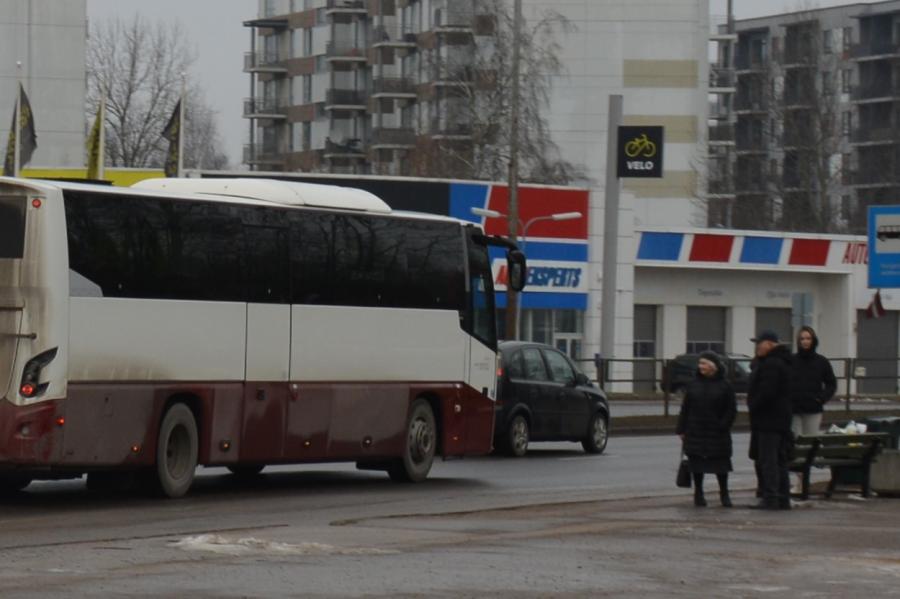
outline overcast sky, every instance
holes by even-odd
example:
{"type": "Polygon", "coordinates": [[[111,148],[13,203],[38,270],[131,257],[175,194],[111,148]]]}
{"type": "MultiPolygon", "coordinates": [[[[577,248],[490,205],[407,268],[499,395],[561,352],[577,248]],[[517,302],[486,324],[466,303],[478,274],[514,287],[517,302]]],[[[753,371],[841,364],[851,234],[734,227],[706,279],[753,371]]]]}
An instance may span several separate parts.
{"type": "MultiPolygon", "coordinates": [[[[87,0],[89,22],[118,17],[130,19],[138,13],[150,19],[168,21],[179,20],[190,37],[198,57],[193,74],[205,90],[209,102],[218,112],[220,129],[233,167],[239,166],[242,144],[247,136],[247,121],[242,118],[242,99],[249,93],[249,75],[243,73],[243,53],[249,50],[249,30],[241,25],[243,21],[256,16],[258,2],[253,0],[87,0]]],[[[748,18],[797,10],[813,6],[824,7],[851,3],[844,0],[734,0],[736,18],[748,18]]],[[[710,11],[713,16],[726,14],[726,0],[710,0],[710,11]]]]}

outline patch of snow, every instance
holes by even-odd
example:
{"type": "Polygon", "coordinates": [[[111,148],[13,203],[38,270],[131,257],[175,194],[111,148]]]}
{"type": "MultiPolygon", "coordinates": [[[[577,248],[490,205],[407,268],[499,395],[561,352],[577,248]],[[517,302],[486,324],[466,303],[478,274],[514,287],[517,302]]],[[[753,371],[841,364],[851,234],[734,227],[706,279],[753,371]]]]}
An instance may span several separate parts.
{"type": "Polygon", "coordinates": [[[234,539],[214,534],[202,534],[185,537],[172,543],[171,546],[188,551],[203,551],[232,556],[265,554],[272,555],[310,555],[314,556],[329,555],[387,555],[400,553],[396,551],[368,548],[345,548],[313,542],[294,544],[271,541],[250,537],[238,538],[234,539]]]}

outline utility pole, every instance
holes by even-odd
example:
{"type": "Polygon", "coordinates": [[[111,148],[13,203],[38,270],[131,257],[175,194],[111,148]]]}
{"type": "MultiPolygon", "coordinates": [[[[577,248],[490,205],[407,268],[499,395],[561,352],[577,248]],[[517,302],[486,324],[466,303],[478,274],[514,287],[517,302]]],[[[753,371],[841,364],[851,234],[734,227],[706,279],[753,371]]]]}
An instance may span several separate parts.
{"type": "MultiPolygon", "coordinates": [[[[514,0],[513,39],[511,100],[509,177],[508,188],[509,195],[508,216],[508,231],[510,240],[515,243],[518,236],[519,212],[518,197],[519,155],[519,101],[520,87],[519,83],[520,75],[520,40],[522,24],[522,0],[514,0]]],[[[520,335],[517,326],[518,303],[520,299],[519,294],[507,286],[506,335],[506,339],[519,339],[520,335]]]]}

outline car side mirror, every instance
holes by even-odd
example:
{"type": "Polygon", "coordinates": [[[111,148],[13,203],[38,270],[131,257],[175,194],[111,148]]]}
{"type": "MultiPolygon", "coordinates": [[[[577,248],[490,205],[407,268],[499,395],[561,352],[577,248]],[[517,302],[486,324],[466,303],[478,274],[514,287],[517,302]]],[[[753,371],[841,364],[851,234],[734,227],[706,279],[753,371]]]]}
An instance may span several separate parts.
{"type": "Polygon", "coordinates": [[[591,386],[591,382],[589,378],[584,374],[580,372],[576,374],[574,382],[574,386],[591,386]]]}

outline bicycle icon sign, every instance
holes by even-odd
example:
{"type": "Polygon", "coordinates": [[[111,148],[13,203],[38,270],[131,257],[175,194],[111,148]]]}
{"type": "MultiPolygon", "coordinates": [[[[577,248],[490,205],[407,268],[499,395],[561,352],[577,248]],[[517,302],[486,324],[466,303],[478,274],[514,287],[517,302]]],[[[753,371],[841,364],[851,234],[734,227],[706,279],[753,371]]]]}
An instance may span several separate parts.
{"type": "Polygon", "coordinates": [[[662,166],[664,129],[659,126],[621,126],[618,130],[618,159],[617,170],[619,178],[658,178],[663,176],[662,166]]]}
{"type": "Polygon", "coordinates": [[[657,147],[655,143],[649,139],[646,133],[644,133],[637,137],[626,143],[625,148],[626,155],[630,158],[634,158],[640,156],[647,158],[651,158],[655,156],[657,151],[657,147]]]}

